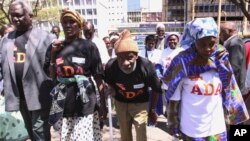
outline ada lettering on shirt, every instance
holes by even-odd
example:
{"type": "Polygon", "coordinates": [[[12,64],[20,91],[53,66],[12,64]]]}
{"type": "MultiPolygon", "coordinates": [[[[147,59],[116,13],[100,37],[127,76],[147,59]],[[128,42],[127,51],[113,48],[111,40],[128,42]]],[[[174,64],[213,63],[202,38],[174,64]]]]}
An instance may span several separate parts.
{"type": "Polygon", "coordinates": [[[131,99],[139,95],[144,93],[144,89],[143,89],[145,85],[143,84],[145,83],[137,84],[133,85],[133,90],[127,90],[125,86],[123,85],[125,84],[117,83],[116,82],[116,86],[117,86],[119,90],[118,89],[119,93],[121,93],[125,98],[130,99],[131,99]]]}
{"type": "MultiPolygon", "coordinates": [[[[207,82],[203,82],[205,83],[199,83],[201,84],[198,83],[194,84],[190,93],[193,94],[208,96],[221,94],[220,93],[222,88],[222,84],[220,83],[215,84],[207,82]],[[201,89],[205,90],[203,92],[205,93],[202,93],[201,89]]],[[[193,81],[202,80],[203,80],[203,77],[199,75],[191,75],[193,76],[189,76],[188,78],[193,81]]]]}

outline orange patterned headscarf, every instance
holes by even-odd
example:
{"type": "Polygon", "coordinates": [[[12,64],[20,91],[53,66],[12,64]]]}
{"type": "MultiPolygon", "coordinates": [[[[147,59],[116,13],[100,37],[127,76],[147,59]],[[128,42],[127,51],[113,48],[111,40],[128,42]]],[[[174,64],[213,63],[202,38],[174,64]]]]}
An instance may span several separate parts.
{"type": "Polygon", "coordinates": [[[81,30],[82,28],[83,30],[84,25],[83,25],[85,21],[83,17],[76,11],[68,9],[66,9],[62,10],[62,11],[60,19],[60,22],[62,22],[62,19],[67,16],[68,17],[70,17],[74,19],[78,24],[81,30]]]}

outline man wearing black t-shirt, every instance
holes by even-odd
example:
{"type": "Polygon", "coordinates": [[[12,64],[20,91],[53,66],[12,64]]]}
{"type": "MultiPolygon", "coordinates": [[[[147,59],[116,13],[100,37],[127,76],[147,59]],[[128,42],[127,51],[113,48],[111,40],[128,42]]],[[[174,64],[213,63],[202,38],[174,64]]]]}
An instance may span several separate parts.
{"type": "Polygon", "coordinates": [[[32,23],[32,17],[33,15],[31,7],[23,0],[17,0],[12,2],[9,8],[9,12],[13,23],[16,29],[15,31],[11,32],[1,40],[0,44],[1,50],[0,56],[1,60],[0,69],[2,74],[0,78],[4,80],[4,85],[5,107],[8,112],[16,111],[20,110],[22,115],[31,140],[35,140],[38,141],[43,140],[50,141],[50,127],[48,124],[48,120],[49,110],[51,102],[49,92],[53,86],[48,76],[44,73],[45,56],[47,49],[50,45],[55,37],[53,35],[39,29],[33,28],[32,23]]]}
{"type": "Polygon", "coordinates": [[[115,91],[115,104],[117,116],[120,124],[121,140],[124,141],[132,141],[132,124],[134,124],[136,131],[136,135],[137,141],[147,141],[146,129],[148,118],[150,123],[155,124],[157,119],[157,114],[155,113],[155,109],[158,97],[158,95],[161,91],[161,87],[159,79],[157,77],[153,64],[149,61],[138,56],[138,48],[136,43],[132,39],[129,31],[125,30],[121,35],[121,38],[116,42],[116,46],[115,50],[117,58],[112,59],[106,64],[105,71],[105,80],[111,88],[112,87],[115,91]],[[149,97],[148,92],[148,87],[152,87],[152,103],[148,106],[149,97]]]}

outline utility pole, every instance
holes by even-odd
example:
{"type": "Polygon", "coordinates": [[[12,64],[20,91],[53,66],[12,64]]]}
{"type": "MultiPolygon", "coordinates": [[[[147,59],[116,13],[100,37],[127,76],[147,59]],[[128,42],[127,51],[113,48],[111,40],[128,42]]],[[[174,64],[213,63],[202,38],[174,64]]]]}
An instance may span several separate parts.
{"type": "MultiPolygon", "coordinates": [[[[220,29],[221,17],[221,10],[222,0],[219,0],[218,11],[217,24],[218,28],[220,29]]],[[[218,35],[219,37],[219,34],[218,35]]]]}
{"type": "MultiPolygon", "coordinates": [[[[244,16],[243,19],[243,32],[242,32],[244,36],[247,32],[247,27],[248,21],[246,16],[244,16]]],[[[248,7],[249,3],[247,0],[245,3],[245,7],[248,12],[248,7]]]]}
{"type": "Polygon", "coordinates": [[[195,14],[195,7],[196,3],[195,0],[192,0],[192,20],[194,20],[195,14]]]}
{"type": "MultiPolygon", "coordinates": [[[[163,5],[162,10],[162,22],[166,22],[167,20],[166,16],[167,18],[167,1],[166,0],[162,0],[163,5]]],[[[184,0],[184,1],[185,1],[186,0],[184,0]]]]}

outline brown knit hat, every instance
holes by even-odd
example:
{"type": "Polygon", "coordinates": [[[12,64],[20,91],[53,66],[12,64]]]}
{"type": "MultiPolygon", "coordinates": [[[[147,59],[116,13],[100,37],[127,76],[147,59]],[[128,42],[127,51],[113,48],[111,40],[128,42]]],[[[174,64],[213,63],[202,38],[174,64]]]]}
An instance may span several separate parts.
{"type": "Polygon", "coordinates": [[[116,54],[124,52],[134,52],[138,53],[139,52],[137,44],[131,37],[132,37],[129,30],[125,29],[121,34],[120,38],[116,41],[115,46],[115,52],[116,54]]]}

